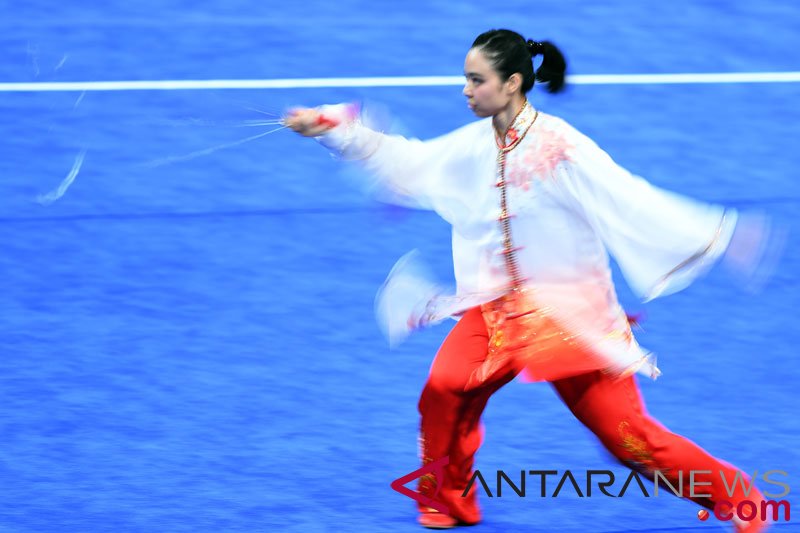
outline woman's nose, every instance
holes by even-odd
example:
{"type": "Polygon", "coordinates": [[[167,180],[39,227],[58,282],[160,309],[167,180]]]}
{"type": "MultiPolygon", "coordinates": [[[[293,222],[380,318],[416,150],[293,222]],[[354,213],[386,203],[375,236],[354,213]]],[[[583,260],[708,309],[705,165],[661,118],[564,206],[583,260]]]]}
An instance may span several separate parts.
{"type": "Polygon", "coordinates": [[[471,90],[469,85],[467,82],[464,87],[462,91],[462,93],[464,96],[471,97],[471,90]]]}

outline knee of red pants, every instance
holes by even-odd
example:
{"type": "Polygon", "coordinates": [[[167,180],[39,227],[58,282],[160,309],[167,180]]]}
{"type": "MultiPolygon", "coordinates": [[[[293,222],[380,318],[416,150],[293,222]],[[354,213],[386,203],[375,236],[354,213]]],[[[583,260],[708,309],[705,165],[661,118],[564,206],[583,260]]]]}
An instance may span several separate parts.
{"type": "Polygon", "coordinates": [[[471,373],[471,369],[465,365],[463,368],[447,368],[434,365],[431,369],[424,388],[426,388],[437,394],[444,395],[465,395],[465,388],[471,373]]]}
{"type": "Polygon", "coordinates": [[[432,407],[441,408],[445,408],[451,403],[458,403],[465,395],[464,389],[466,382],[466,378],[462,379],[456,374],[444,372],[432,372],[428,378],[421,394],[418,404],[418,408],[421,414],[428,408],[432,407]]]}

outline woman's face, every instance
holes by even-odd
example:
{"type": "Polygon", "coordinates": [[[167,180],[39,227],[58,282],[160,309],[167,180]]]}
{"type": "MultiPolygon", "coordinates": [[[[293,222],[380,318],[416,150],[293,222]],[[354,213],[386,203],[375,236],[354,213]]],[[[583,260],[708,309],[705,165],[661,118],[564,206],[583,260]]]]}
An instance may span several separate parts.
{"type": "Polygon", "coordinates": [[[473,48],[468,53],[465,60],[464,70],[466,81],[463,93],[467,98],[470,109],[479,117],[487,117],[496,115],[508,105],[514,93],[519,90],[518,83],[515,75],[503,82],[491,64],[479,49],[473,48]]]}

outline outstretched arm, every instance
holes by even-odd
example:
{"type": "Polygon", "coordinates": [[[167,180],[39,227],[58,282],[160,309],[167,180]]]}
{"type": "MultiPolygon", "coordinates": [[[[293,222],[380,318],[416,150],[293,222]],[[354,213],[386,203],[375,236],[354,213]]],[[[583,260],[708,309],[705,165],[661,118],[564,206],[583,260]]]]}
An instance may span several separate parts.
{"type": "Polygon", "coordinates": [[[310,109],[294,109],[285,118],[286,125],[302,135],[315,138],[346,161],[354,161],[373,178],[383,190],[385,200],[403,205],[412,205],[434,210],[451,223],[469,210],[468,181],[481,175],[477,161],[486,159],[478,155],[476,147],[488,145],[481,136],[480,124],[471,124],[434,139],[423,141],[376,131],[363,123],[356,106],[343,104],[310,109]]]}

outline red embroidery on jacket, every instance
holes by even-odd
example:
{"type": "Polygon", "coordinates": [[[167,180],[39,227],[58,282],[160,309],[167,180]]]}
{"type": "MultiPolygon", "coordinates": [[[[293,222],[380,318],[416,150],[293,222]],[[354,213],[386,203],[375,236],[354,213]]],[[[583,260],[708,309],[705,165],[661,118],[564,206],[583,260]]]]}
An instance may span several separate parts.
{"type": "Polygon", "coordinates": [[[562,133],[552,130],[542,130],[537,133],[537,138],[525,147],[522,153],[511,159],[506,179],[509,184],[527,191],[534,179],[545,180],[552,178],[553,172],[560,163],[571,160],[567,153],[575,147],[567,141],[562,133]]]}

